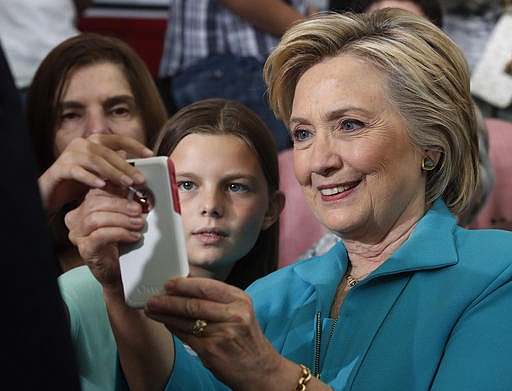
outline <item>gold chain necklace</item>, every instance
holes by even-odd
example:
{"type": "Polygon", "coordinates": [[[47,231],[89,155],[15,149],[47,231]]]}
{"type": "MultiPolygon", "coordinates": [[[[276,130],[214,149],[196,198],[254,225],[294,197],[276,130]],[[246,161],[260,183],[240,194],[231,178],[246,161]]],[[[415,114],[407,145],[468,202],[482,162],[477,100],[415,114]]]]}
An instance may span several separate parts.
{"type": "MultiPolygon", "coordinates": [[[[347,269],[347,271],[343,278],[345,280],[348,287],[351,288],[358,284],[361,281],[352,276],[349,272],[351,269],[351,265],[349,265],[347,269]]],[[[328,336],[327,346],[326,347],[326,351],[328,350],[332,340],[336,327],[338,323],[338,318],[334,318],[333,324],[332,324],[330,332],[328,336]]],[[[318,378],[322,377],[321,376],[320,370],[316,375],[317,379],[318,378]]]]}
{"type": "Polygon", "coordinates": [[[358,279],[354,277],[350,274],[352,268],[350,264],[347,269],[347,271],[344,277],[346,279],[348,287],[351,288],[358,284],[361,280],[362,279],[366,278],[371,273],[367,273],[367,274],[363,276],[358,279]]]}
{"type": "Polygon", "coordinates": [[[350,274],[346,274],[345,277],[346,280],[349,287],[351,288],[353,287],[361,281],[355,278],[350,274]]]}

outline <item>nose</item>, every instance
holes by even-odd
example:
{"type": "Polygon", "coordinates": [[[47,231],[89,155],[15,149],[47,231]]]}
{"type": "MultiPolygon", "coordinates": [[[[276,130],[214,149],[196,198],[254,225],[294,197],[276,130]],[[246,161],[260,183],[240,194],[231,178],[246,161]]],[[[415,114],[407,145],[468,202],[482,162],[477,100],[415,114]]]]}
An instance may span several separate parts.
{"type": "Polygon", "coordinates": [[[85,125],[84,133],[84,137],[87,137],[93,134],[111,134],[112,132],[110,126],[106,117],[103,112],[97,112],[91,111],[87,113],[87,117],[85,125]]]}
{"type": "Polygon", "coordinates": [[[223,216],[224,212],[223,204],[222,199],[223,198],[221,192],[218,190],[211,190],[204,192],[200,208],[200,212],[202,216],[209,217],[218,218],[223,216]]]}
{"type": "Polygon", "coordinates": [[[311,172],[323,176],[328,176],[332,173],[340,169],[343,165],[342,159],[340,153],[336,149],[333,141],[330,137],[330,134],[326,132],[323,135],[320,131],[315,138],[314,142],[311,148],[310,162],[311,166],[311,172]]]}

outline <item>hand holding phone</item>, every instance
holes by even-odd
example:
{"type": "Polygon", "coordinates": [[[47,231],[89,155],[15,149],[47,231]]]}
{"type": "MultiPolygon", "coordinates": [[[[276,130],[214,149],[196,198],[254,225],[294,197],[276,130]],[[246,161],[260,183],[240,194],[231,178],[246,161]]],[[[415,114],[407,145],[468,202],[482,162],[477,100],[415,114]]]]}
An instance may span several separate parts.
{"type": "Polygon", "coordinates": [[[175,176],[174,167],[171,160],[164,156],[127,160],[142,172],[146,179],[143,185],[130,187],[128,197],[135,200],[141,204],[146,220],[146,224],[139,241],[132,244],[124,244],[120,246],[120,268],[126,304],[134,308],[143,308],[150,296],[163,292],[163,286],[166,280],[177,275],[186,276],[189,270],[183,226],[180,211],[178,194],[175,176]]]}

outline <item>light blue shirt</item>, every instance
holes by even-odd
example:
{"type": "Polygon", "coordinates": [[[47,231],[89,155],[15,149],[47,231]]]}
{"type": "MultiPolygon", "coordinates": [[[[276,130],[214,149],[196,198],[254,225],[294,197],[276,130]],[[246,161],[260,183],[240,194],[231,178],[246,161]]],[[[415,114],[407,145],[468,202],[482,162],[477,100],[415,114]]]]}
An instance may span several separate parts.
{"type": "Polygon", "coordinates": [[[58,280],[61,293],[69,311],[71,335],[76,356],[82,391],[99,391],[114,390],[117,359],[117,352],[116,345],[109,321],[100,283],[94,277],[87,266],[80,266],[61,275],[58,280]]]}
{"type": "MultiPolygon", "coordinates": [[[[512,350],[512,232],[493,230],[466,230],[456,225],[455,218],[439,199],[420,221],[409,239],[383,264],[364,280],[351,289],[344,300],[332,338],[327,346],[333,320],[329,318],[330,308],[339,282],[346,270],[348,260],[342,241],[323,256],[304,260],[277,271],[253,284],[247,291],[252,297],[261,328],[274,347],[284,356],[297,363],[302,363],[321,373],[321,379],[336,390],[372,391],[421,390],[503,390],[512,391],[510,364],[512,350]]],[[[175,364],[167,390],[200,390],[227,389],[205,369],[197,358],[191,357],[177,339],[175,364]]]]}

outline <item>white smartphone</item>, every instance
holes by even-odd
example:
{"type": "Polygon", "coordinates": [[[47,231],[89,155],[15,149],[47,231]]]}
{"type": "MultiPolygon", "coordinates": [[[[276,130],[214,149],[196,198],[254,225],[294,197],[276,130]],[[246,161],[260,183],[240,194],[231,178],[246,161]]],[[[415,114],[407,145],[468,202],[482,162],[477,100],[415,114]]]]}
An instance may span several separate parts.
{"type": "Polygon", "coordinates": [[[177,275],[186,276],[189,272],[189,268],[184,235],[174,168],[172,161],[164,156],[128,160],[128,162],[139,169],[145,177],[145,183],[140,186],[131,187],[128,196],[141,204],[146,221],[142,237],[137,243],[120,244],[120,268],[126,304],[134,308],[143,308],[150,296],[163,292],[163,286],[166,280],[177,275]]]}

